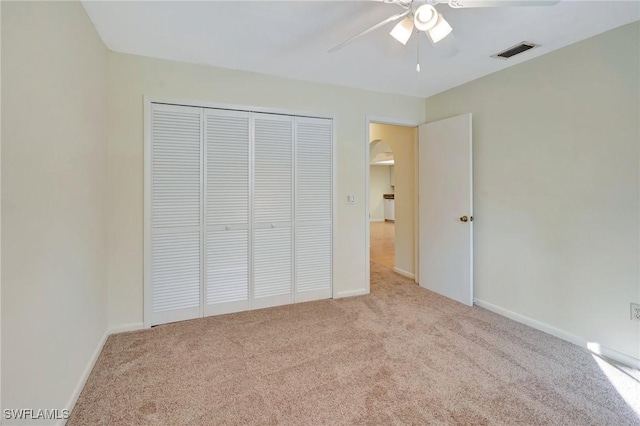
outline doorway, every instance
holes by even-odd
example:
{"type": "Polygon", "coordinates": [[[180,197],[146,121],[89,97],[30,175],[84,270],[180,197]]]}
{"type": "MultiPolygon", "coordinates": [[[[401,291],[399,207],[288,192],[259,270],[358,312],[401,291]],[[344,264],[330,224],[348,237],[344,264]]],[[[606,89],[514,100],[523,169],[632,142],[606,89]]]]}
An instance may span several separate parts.
{"type": "Polygon", "coordinates": [[[367,189],[369,216],[370,223],[367,230],[369,245],[368,257],[370,261],[384,266],[399,274],[415,280],[416,276],[416,211],[417,205],[416,190],[417,124],[397,123],[391,120],[379,120],[371,119],[367,121],[368,139],[367,162],[368,170],[367,189]]]}
{"type": "MultiPolygon", "coordinates": [[[[371,141],[384,140],[390,144],[394,156],[395,186],[394,272],[410,278],[424,287],[467,305],[473,305],[473,261],[472,118],[471,113],[457,116],[421,125],[389,119],[366,118],[366,217],[368,222],[370,211],[369,203],[370,179],[369,173],[371,141]],[[408,136],[404,143],[399,143],[391,132],[404,131],[408,136]],[[418,144],[418,129],[421,136],[418,144]],[[401,150],[408,150],[403,155],[401,150]]],[[[371,225],[366,228],[366,259],[367,291],[371,291],[371,225]]]]}
{"type": "Polygon", "coordinates": [[[395,184],[394,180],[395,170],[395,162],[391,146],[384,140],[377,139],[370,142],[369,191],[370,219],[370,234],[371,238],[370,251],[371,261],[393,269],[395,265],[395,184]]]}

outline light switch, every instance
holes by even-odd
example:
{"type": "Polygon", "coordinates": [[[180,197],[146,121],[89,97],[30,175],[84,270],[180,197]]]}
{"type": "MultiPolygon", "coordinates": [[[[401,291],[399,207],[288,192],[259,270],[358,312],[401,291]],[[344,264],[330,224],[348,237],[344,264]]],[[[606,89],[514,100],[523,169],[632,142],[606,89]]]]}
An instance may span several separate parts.
{"type": "Polygon", "coordinates": [[[347,194],[346,198],[346,202],[349,204],[354,204],[355,202],[355,195],[353,194],[347,194]]]}

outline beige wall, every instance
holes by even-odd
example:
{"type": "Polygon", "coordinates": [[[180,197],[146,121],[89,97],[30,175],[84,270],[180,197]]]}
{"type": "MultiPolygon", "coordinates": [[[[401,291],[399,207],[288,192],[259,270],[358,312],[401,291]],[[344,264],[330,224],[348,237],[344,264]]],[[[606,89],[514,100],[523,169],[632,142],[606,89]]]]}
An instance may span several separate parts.
{"type": "Polygon", "coordinates": [[[79,3],[2,2],[2,8],[2,173],[2,408],[65,408],[106,330],[106,224],[104,199],[106,180],[106,49],[79,3]]]}
{"type": "MultiPolygon", "coordinates": [[[[460,87],[426,100],[310,83],[242,72],[107,52],[79,3],[2,3],[2,208],[2,306],[2,408],[65,408],[108,326],[142,323],[143,95],[275,108],[334,116],[337,136],[337,201],[335,286],[336,296],[357,294],[366,290],[365,237],[368,223],[364,204],[366,159],[365,122],[367,114],[411,121],[430,121],[467,112],[474,114],[476,296],[484,301],[640,358],[640,325],[629,320],[629,301],[640,302],[640,206],[639,53],[640,24],[632,24],[460,87]],[[356,205],[345,204],[345,195],[355,193],[356,205]]],[[[396,167],[396,182],[407,181],[406,190],[396,189],[396,215],[404,215],[407,227],[398,229],[397,238],[407,243],[396,248],[396,265],[413,272],[415,129],[398,143],[382,133],[371,137],[390,141],[397,161],[409,159],[406,167],[396,167]]]]}
{"type": "Polygon", "coordinates": [[[476,298],[640,359],[640,323],[630,321],[629,302],[640,302],[640,200],[639,59],[640,23],[634,23],[461,86],[426,100],[427,122],[464,113],[473,112],[474,168],[475,289],[476,298]]]}
{"type": "Polygon", "coordinates": [[[371,165],[370,168],[369,178],[370,192],[369,196],[370,206],[370,217],[371,221],[384,221],[384,211],[383,194],[387,194],[394,193],[394,189],[390,186],[390,170],[391,166],[379,165],[371,165]]]}
{"type": "Polygon", "coordinates": [[[114,326],[142,322],[143,318],[143,95],[188,100],[194,100],[274,108],[335,116],[337,171],[337,206],[334,277],[334,295],[338,297],[355,294],[366,291],[365,238],[368,221],[365,205],[365,169],[369,163],[366,153],[365,124],[367,114],[419,121],[424,115],[424,99],[378,93],[280,78],[258,74],[147,58],[110,52],[108,56],[108,94],[109,138],[108,167],[109,191],[107,196],[108,240],[109,323],[114,326]],[[356,204],[345,204],[346,194],[355,194],[356,204]]]}
{"type": "Polygon", "coordinates": [[[395,267],[409,274],[414,274],[415,236],[415,157],[417,142],[417,128],[413,127],[400,126],[372,123],[370,127],[370,141],[382,140],[388,143],[394,153],[395,173],[395,267]]]}

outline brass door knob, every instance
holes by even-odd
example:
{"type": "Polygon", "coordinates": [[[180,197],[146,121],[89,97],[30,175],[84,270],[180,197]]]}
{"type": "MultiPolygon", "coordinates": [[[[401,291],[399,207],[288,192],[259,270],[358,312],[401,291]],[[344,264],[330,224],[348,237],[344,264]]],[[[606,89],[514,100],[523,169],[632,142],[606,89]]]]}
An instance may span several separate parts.
{"type": "Polygon", "coordinates": [[[468,222],[468,220],[469,220],[467,216],[465,215],[466,216],[462,216],[460,219],[460,221],[464,222],[468,222]]]}

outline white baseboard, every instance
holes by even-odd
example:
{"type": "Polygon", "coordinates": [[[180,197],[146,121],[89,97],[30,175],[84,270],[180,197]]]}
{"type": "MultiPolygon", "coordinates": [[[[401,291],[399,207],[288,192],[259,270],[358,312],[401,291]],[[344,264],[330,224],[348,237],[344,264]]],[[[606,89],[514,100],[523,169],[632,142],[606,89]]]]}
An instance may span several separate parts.
{"type": "Polygon", "coordinates": [[[592,342],[588,342],[586,347],[593,353],[609,359],[613,360],[617,362],[640,370],[640,360],[610,348],[602,346],[600,344],[592,342]]]}
{"type": "Polygon", "coordinates": [[[370,219],[370,222],[385,222],[385,219],[370,219]]]}
{"type": "MultiPolygon", "coordinates": [[[[99,342],[73,391],[70,399],[66,406],[69,411],[73,410],[76,403],[97,360],[105,344],[107,339],[110,335],[123,332],[139,330],[143,328],[143,322],[138,323],[133,323],[110,327],[105,333],[99,342]]],[[[65,425],[67,421],[63,419],[58,422],[59,425],[65,425]]]]}
{"type": "Polygon", "coordinates": [[[474,299],[474,304],[498,314],[541,331],[582,347],[586,347],[587,341],[584,339],[542,322],[533,319],[479,299],[474,299]]]}
{"type": "Polygon", "coordinates": [[[352,290],[348,291],[338,292],[332,297],[335,299],[348,297],[359,296],[369,294],[369,293],[366,288],[364,289],[352,290]]]}
{"type": "Polygon", "coordinates": [[[138,322],[136,323],[122,324],[122,325],[110,327],[108,330],[108,335],[115,334],[125,332],[140,330],[144,328],[143,322],[138,322]]]}
{"type": "MultiPolygon", "coordinates": [[[[70,413],[73,409],[81,393],[92,370],[100,354],[109,335],[109,332],[105,332],[105,333],[99,342],[81,376],[72,393],[71,397],[68,402],[66,408],[70,413]]],[[[58,425],[65,425],[67,421],[66,419],[61,419],[58,423],[58,425]]]]}
{"type": "Polygon", "coordinates": [[[583,347],[596,354],[640,370],[640,360],[612,349],[600,345],[547,324],[514,312],[482,300],[478,299],[474,299],[474,304],[478,306],[503,316],[536,329],[574,344],[578,346],[583,347]]]}
{"type": "Polygon", "coordinates": [[[414,274],[398,268],[394,266],[393,271],[396,272],[398,274],[411,279],[414,280],[415,280],[415,276],[414,274]]]}

